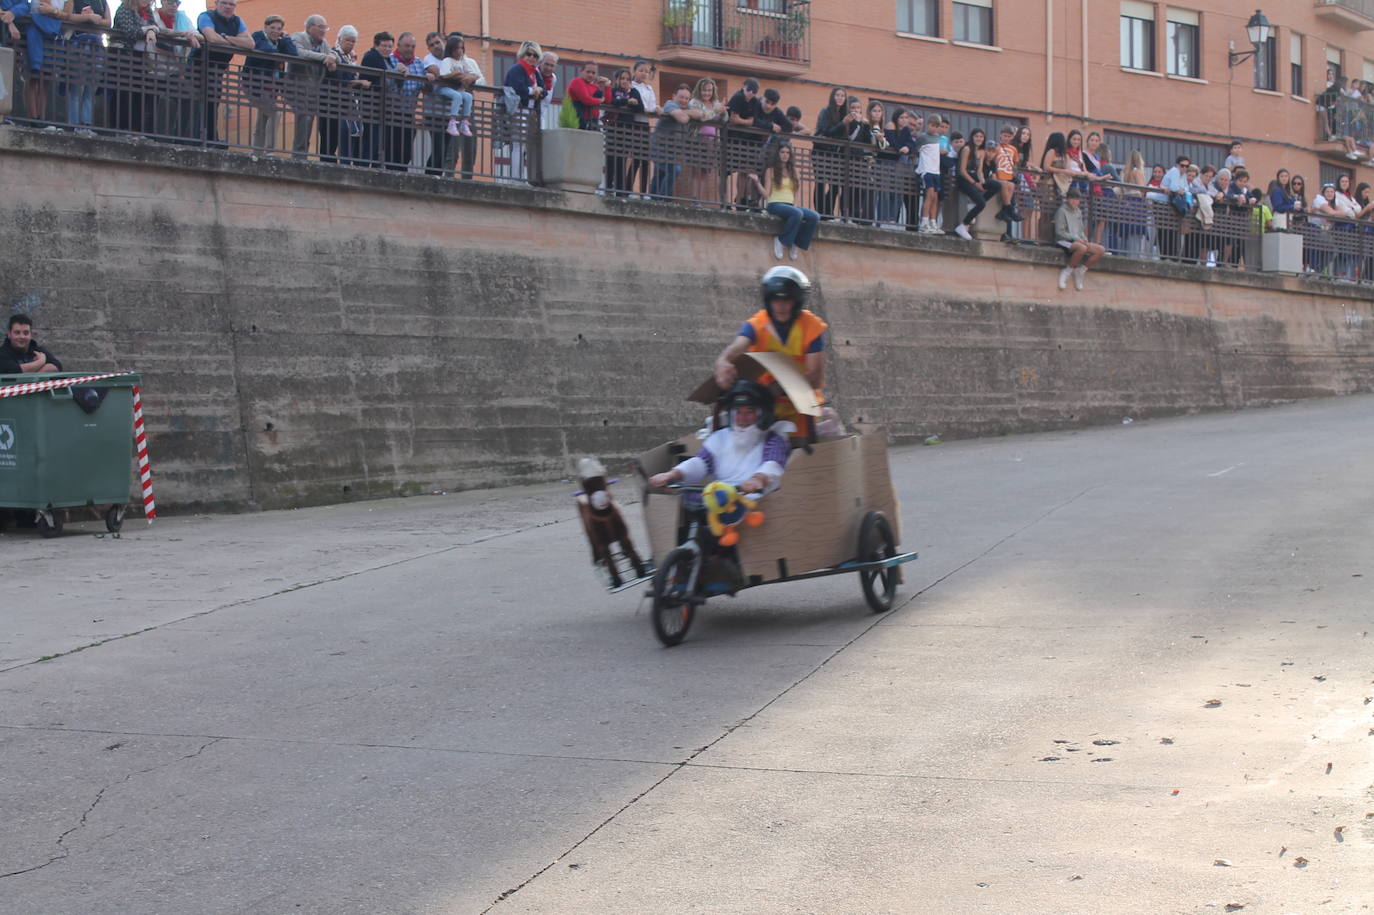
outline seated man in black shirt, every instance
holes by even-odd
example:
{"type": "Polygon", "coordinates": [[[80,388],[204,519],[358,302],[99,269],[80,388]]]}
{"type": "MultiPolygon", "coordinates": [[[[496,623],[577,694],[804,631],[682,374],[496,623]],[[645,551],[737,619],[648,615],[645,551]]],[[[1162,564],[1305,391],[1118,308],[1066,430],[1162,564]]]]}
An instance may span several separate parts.
{"type": "Polygon", "coordinates": [[[13,314],[9,320],[6,340],[0,346],[0,375],[61,372],[61,363],[37,343],[32,336],[32,318],[23,314],[13,314]]]}

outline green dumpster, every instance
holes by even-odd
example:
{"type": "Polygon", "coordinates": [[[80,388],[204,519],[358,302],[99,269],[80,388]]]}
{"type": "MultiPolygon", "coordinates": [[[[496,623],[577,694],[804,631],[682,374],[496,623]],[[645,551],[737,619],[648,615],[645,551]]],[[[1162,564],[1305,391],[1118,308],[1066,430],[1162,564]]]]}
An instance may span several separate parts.
{"type": "MultiPolygon", "coordinates": [[[[80,385],[0,398],[0,507],[36,510],[41,534],[51,537],[62,533],[62,509],[83,506],[106,507],[104,517],[108,530],[119,531],[129,499],[133,448],[133,388],[140,384],[140,375],[132,373],[80,385]],[[78,403],[75,390],[105,389],[104,399],[90,413],[78,403]]],[[[0,376],[0,394],[7,386],[79,377],[79,372],[41,375],[0,376]]]]}

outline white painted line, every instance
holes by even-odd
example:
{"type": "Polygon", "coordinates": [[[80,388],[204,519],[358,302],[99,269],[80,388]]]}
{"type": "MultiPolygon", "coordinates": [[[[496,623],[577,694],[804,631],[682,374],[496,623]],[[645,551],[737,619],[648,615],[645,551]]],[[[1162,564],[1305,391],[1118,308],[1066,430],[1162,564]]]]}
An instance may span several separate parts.
{"type": "Polygon", "coordinates": [[[1233,465],[1217,472],[1208,474],[1209,477],[1218,477],[1227,473],[1244,464],[1239,465],[1233,465]]]}

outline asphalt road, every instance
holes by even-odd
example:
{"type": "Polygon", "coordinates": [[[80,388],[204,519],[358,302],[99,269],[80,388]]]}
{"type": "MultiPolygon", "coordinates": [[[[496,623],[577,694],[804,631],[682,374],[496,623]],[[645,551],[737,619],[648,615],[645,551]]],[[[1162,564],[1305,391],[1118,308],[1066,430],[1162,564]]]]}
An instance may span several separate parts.
{"type": "Polygon", "coordinates": [[[91,522],[52,542],[25,531],[0,535],[6,582],[0,657],[0,905],[2,913],[892,912],[897,913],[1352,913],[1374,906],[1374,612],[1373,396],[1359,396],[1269,410],[896,450],[892,469],[904,507],[904,547],[921,551],[893,613],[871,615],[852,576],[763,588],[707,605],[683,646],[660,649],[635,593],[607,596],[592,578],[566,484],[255,515],[171,518],[99,539],[91,522]]]}

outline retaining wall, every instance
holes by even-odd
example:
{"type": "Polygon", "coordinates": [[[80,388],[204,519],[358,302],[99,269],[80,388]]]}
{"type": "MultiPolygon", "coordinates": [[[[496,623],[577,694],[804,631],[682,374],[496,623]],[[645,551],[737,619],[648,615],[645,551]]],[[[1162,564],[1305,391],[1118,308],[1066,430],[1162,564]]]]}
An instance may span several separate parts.
{"type": "MultiPolygon", "coordinates": [[[[160,507],[276,507],[440,489],[450,490],[566,476],[573,457],[591,452],[614,462],[698,423],[701,411],[683,400],[756,304],[756,279],[771,263],[772,219],[546,191],[7,128],[0,131],[0,159],[10,192],[0,195],[0,302],[35,315],[37,335],[73,368],[141,370],[160,507]]],[[[1081,293],[1056,289],[1057,252],[828,224],[801,265],[817,283],[814,307],[831,323],[830,389],[845,418],[885,424],[898,441],[1048,429],[1202,410],[1231,409],[1374,388],[1374,307],[1369,290],[1285,277],[1110,259],[1081,293]]]]}

